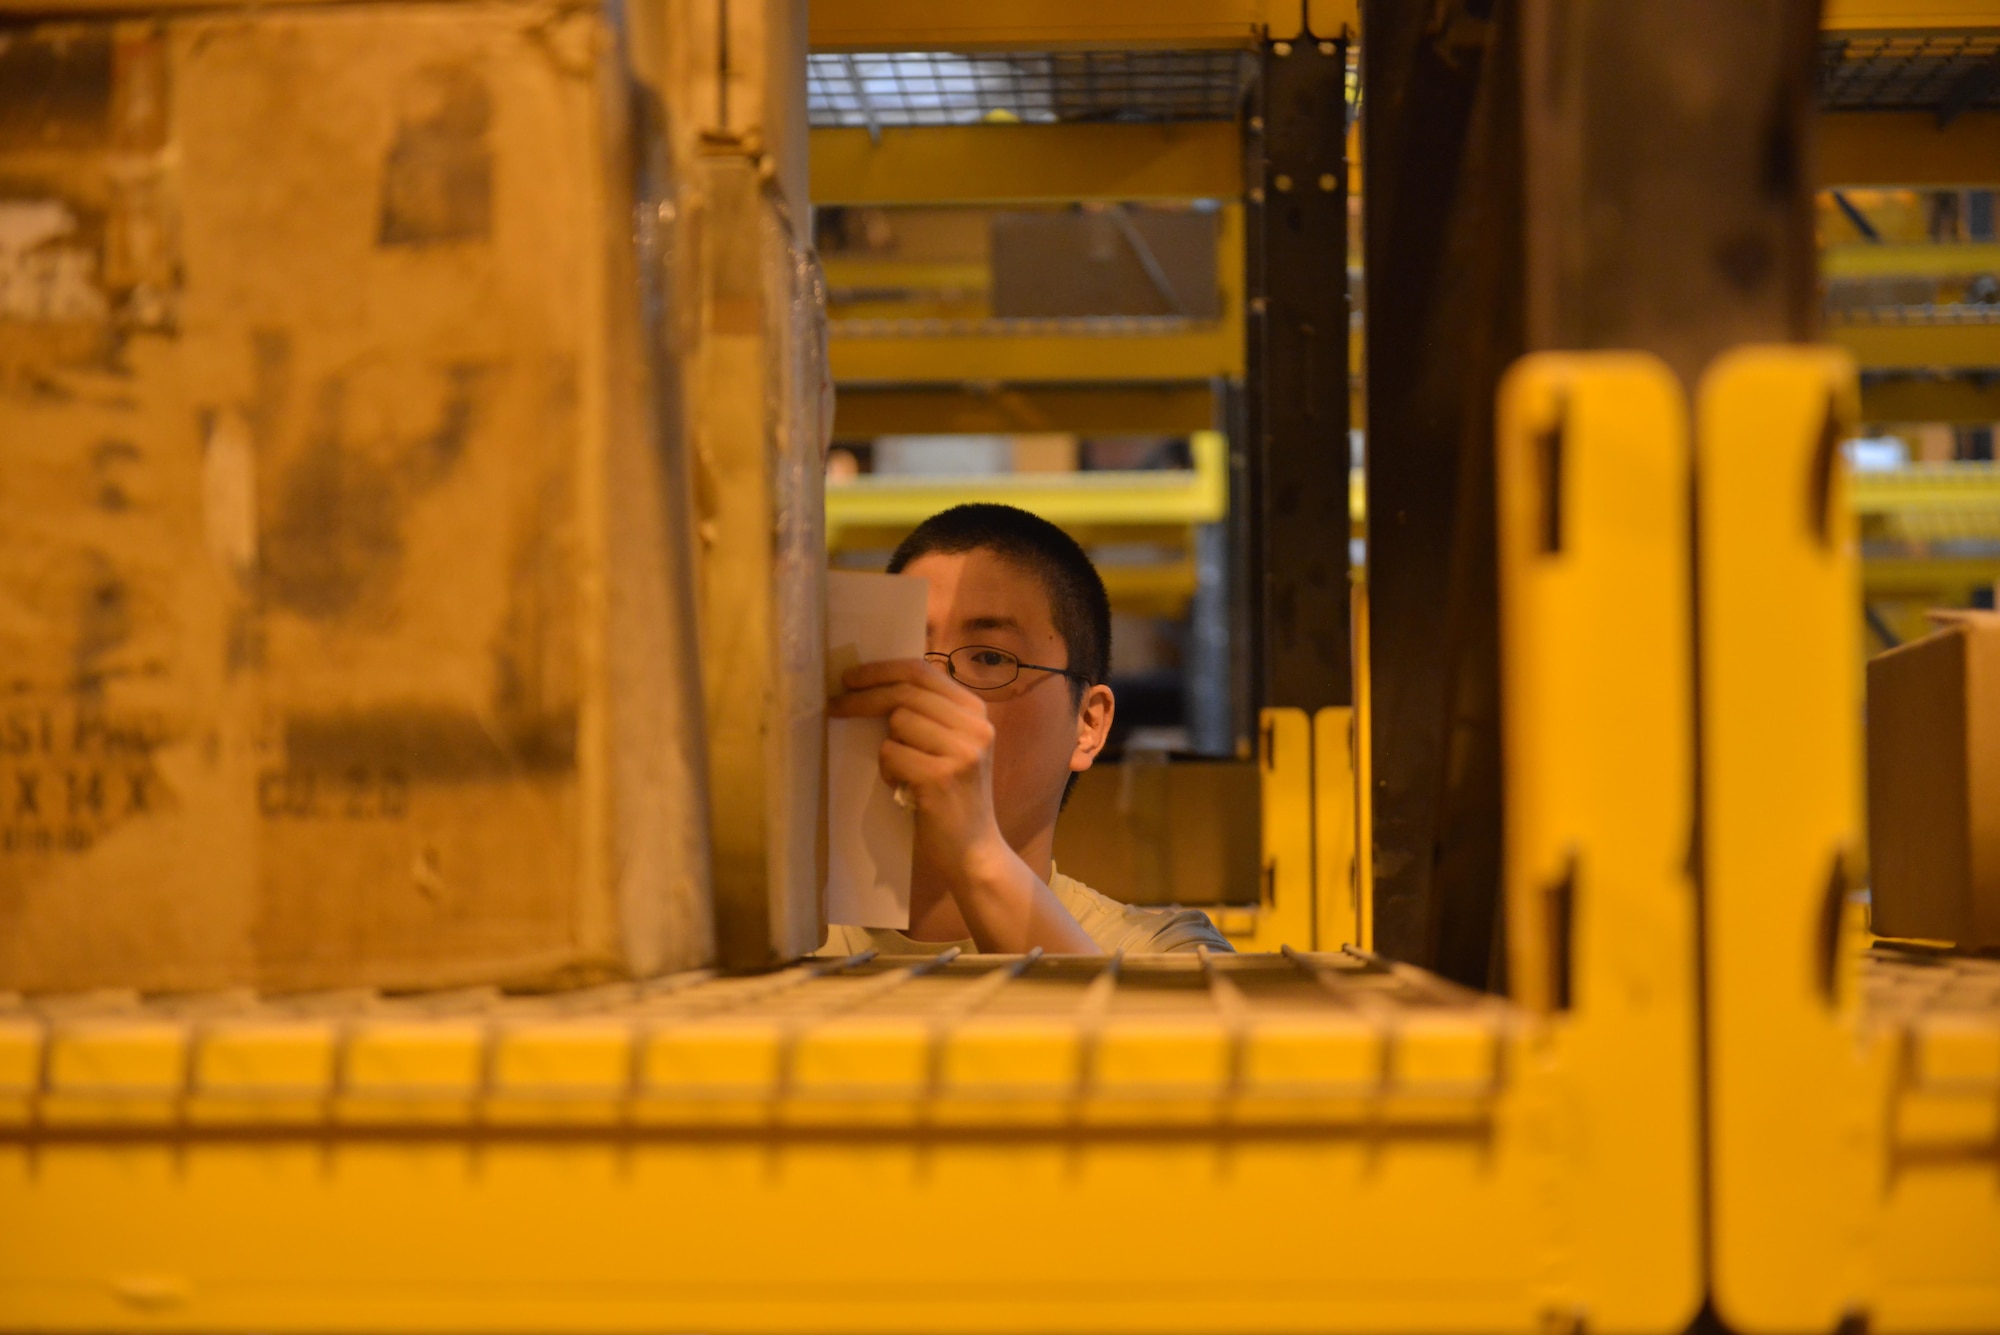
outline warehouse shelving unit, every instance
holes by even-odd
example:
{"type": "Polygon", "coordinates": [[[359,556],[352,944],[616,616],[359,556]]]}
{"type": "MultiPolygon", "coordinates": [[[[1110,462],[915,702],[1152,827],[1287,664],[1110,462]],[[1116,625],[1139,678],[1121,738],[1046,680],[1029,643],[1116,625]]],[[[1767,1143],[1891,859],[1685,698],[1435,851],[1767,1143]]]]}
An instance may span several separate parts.
{"type": "MultiPolygon", "coordinates": [[[[1533,357],[1509,375],[1498,410],[1511,1001],[1478,995],[1360,950],[1189,959],[850,958],[537,995],[456,993],[0,997],[0,1328],[51,1331],[999,1331],[1679,1332],[1712,1302],[1738,1331],[1960,1331],[2000,1326],[2000,982],[1991,963],[1887,946],[1863,956],[1845,884],[1857,812],[1855,517],[1915,513],[1938,495],[1843,477],[1831,445],[1858,414],[1852,365],[1824,348],[1732,353],[1690,406],[1665,368],[1637,354],[1533,357]]],[[[1270,711],[1260,732],[1272,938],[1367,940],[1366,829],[1350,757],[1367,754],[1365,676],[1351,709],[1270,711]]],[[[817,4],[815,41],[869,52],[891,32],[940,48],[1023,50],[1056,38],[1115,49],[1249,46],[1274,18],[1271,4],[1002,5],[957,28],[964,6],[817,4]]],[[[1195,388],[1077,389],[1074,377],[963,393],[879,378],[870,409],[915,431],[933,408],[943,421],[1193,421],[1195,388]]],[[[1121,478],[1077,522],[1198,521],[1217,505],[1219,440],[1197,436],[1196,469],[1140,501],[1121,478]]],[[[905,500],[885,489],[830,503],[834,524],[889,523],[905,500]]],[[[1971,7],[1937,0],[1926,11],[1969,23],[1971,7]]]]}
{"type": "MultiPolygon", "coordinates": [[[[1100,570],[1115,608],[1176,615],[1195,592],[1195,534],[1199,526],[1221,522],[1228,515],[1227,445],[1219,433],[1205,430],[1190,433],[1191,469],[1101,470],[1055,474],[1026,474],[981,478],[981,499],[1021,507],[1061,525],[1088,546],[1105,543],[1150,545],[1159,554],[1152,562],[1105,564],[1100,570]]],[[[830,551],[888,551],[920,521],[963,498],[962,478],[866,475],[827,484],[827,538],[830,551]]]]}
{"type": "Polygon", "coordinates": [[[1836,869],[1856,812],[1850,637],[1854,557],[1845,485],[1825,450],[1827,404],[1852,412],[1851,374],[1836,355],[1808,349],[1737,354],[1711,377],[1696,411],[1703,520],[1706,865],[1685,858],[1694,795],[1685,411],[1665,369],[1633,354],[1532,358],[1510,376],[1501,407],[1510,803],[1507,881],[1516,1000],[1503,1003],[1362,953],[1106,961],[1028,958],[818,961],[759,976],[694,975],[559,994],[85,995],[0,1003],[0,1322],[12,1328],[290,1331],[1232,1329],[1678,1331],[1696,1314],[1708,1272],[1721,1312],[1742,1331],[1824,1329],[1856,1310],[1884,1331],[1974,1329],[2000,1316],[1992,1120],[2000,1097],[2000,1022],[1991,966],[1878,950],[1857,990],[1836,869]],[[1714,1243],[1704,1262],[1695,875],[1705,880],[1714,1243]],[[1199,1266],[1160,1264],[1160,1221],[1199,1266]],[[1770,578],[1805,595],[1770,606],[1770,578]]]}
{"type": "MultiPolygon", "coordinates": [[[[1610,1331],[1678,1331],[1700,1305],[1695,939],[1686,864],[1654,855],[1685,836],[1692,758],[1684,659],[1687,530],[1673,415],[1633,416],[1659,396],[1659,372],[1619,358],[1556,360],[1524,371],[1508,448],[1525,483],[1502,522],[1529,566],[1512,652],[1545,683],[1585,687],[1553,717],[1550,694],[1519,702],[1523,774],[1588,776],[1644,753],[1645,791],[1628,811],[1605,802],[1605,783],[1541,786],[1515,815],[1519,848],[1541,851],[1509,874],[1520,966],[1556,986],[1508,1004],[1359,952],[1112,961],[1053,959],[828,960],[745,978],[694,975],[575,993],[44,998],[0,1011],[0,1325],[41,1329],[365,1331],[714,1329],[1531,1331],[1585,1323],[1610,1331]],[[1567,403],[1570,479],[1558,498],[1530,484],[1539,429],[1554,402],[1567,403]],[[1548,918],[1541,854],[1564,850],[1603,875],[1583,882],[1573,923],[1548,918]],[[1559,562],[1530,556],[1543,506],[1559,505],[1573,543],[1559,562]],[[1617,693],[1598,689],[1626,652],[1652,646],[1617,693]],[[1607,614],[1626,632],[1617,644],[1582,632],[1607,614]],[[1197,1264],[1162,1262],[1162,1225],[1197,1264]]],[[[1295,770],[1306,751],[1288,723],[1267,744],[1273,768],[1295,770]]],[[[1283,809],[1294,837],[1310,817],[1283,809]]]]}
{"type": "MultiPolygon", "coordinates": [[[[830,203],[909,204],[1237,199],[1244,189],[1243,143],[1226,86],[1236,77],[1217,59],[1297,22],[1298,5],[1094,6],[1088,19],[1029,3],[922,16],[871,0],[815,7],[811,36],[820,66],[812,143],[815,198],[830,203]],[[912,62],[896,97],[868,106],[860,62],[912,62]],[[1061,100],[1066,68],[1073,96],[1061,100]]],[[[1983,3],[1908,5],[1861,0],[1828,6],[1820,65],[1823,180],[1828,185],[1891,183],[1918,186],[1991,184],[2000,158],[2000,92],[1984,76],[2000,37],[2000,18],[1983,3]]],[[[1110,323],[1058,331],[1042,327],[924,328],[898,323],[835,327],[835,372],[842,387],[886,380],[937,387],[1092,379],[1123,395],[1140,383],[1242,375],[1241,347],[1204,349],[1176,338],[1183,330],[1110,323]]],[[[1922,307],[1842,312],[1828,332],[1868,370],[1944,369],[1951,377],[1906,379],[1878,420],[1949,420],[1986,411],[1984,402],[1960,407],[1966,372],[2000,367],[2000,325],[1980,310],[1922,307]]],[[[1942,263],[1977,263],[1979,255],[1940,255],[1955,248],[1882,247],[1835,257],[1829,272],[1928,273],[1942,263]]],[[[1311,5],[1312,32],[1354,30],[1353,5],[1311,5]]],[[[1058,414],[1043,429],[1068,429],[1058,414]]]]}
{"type": "MultiPolygon", "coordinates": [[[[866,204],[1241,200],[1249,187],[1244,132],[1233,111],[1260,35],[1297,25],[1298,6],[1126,12],[1118,5],[1078,18],[1035,3],[925,17],[855,0],[815,13],[814,186],[822,200],[866,204]]],[[[1188,431],[1227,423],[1227,385],[1244,380],[1244,328],[1176,319],[1033,322],[871,318],[834,321],[832,354],[843,431],[988,429],[1188,431]]],[[[2000,93],[1986,77],[2000,33],[2000,13],[1981,3],[1905,5],[1861,0],[1827,6],[1817,67],[1824,183],[1977,184],[2000,170],[2000,93]]],[[[2000,411],[2000,307],[1965,304],[1848,305],[1830,309],[1826,334],[1863,366],[1867,420],[1991,422],[2000,411]]],[[[1990,246],[1847,246],[1828,255],[1834,278],[1964,274],[1990,268],[1990,246]]],[[[1965,594],[1991,574],[1983,558],[1894,555],[1867,563],[1867,589],[1872,597],[1965,594]]],[[[1133,578],[1122,592],[1133,607],[1157,608],[1178,601],[1191,567],[1133,578]]],[[[1226,286],[1243,268],[1241,206],[1231,204],[1217,268],[1226,286]]],[[[1351,33],[1359,21],[1353,7],[1310,6],[1310,32],[1351,33]]],[[[1361,420],[1361,337],[1350,339],[1350,420],[1361,420]]],[[[1351,733],[1351,714],[1321,729],[1329,740],[1351,733]]],[[[1241,281],[1224,294],[1224,310],[1241,303],[1241,281]]],[[[1358,143],[1347,154],[1358,181],[1358,143]]]]}
{"type": "MultiPolygon", "coordinates": [[[[1577,1115],[1539,1035],[1501,1004],[1369,958],[1293,956],[1204,961],[965,960],[899,964],[853,958],[750,979],[685,979],[548,1000],[475,995],[172,1007],[117,1003],[5,1025],[11,1120],[0,1155],[14,1240],[5,1248],[0,1307],[9,1325],[54,1329],[504,1330],[1089,1329],[1530,1329],[1552,1299],[1546,1257],[1587,1228],[1544,1194],[1565,1174],[1557,1128],[1577,1115]],[[1132,1220],[1172,1220],[1176,1244],[1210,1258],[1202,1266],[1161,1266],[1158,1235],[1132,1220]],[[1050,1238],[1054,1220],[1089,1221],[1088,1237],[1050,1238]]],[[[1668,1329],[1693,1295],[1684,1238],[1676,1284],[1623,1298],[1663,1310],[1642,1328],[1668,1329]]],[[[1672,1217],[1624,1221],[1641,1235],[1667,1232],[1672,1217]]],[[[1655,1172],[1635,1140],[1623,1162],[1655,1172]]]]}

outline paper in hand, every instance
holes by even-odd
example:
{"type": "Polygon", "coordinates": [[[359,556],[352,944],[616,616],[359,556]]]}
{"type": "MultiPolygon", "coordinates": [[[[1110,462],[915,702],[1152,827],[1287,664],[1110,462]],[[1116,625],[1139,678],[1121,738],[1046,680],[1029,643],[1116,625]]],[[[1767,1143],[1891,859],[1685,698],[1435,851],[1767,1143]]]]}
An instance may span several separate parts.
{"type": "MultiPolygon", "coordinates": [[[[828,875],[826,900],[829,923],[901,930],[909,926],[911,869],[915,832],[914,813],[896,802],[892,788],[881,776],[879,751],[887,735],[887,719],[828,719],[828,875]]],[[[835,571],[827,575],[827,666],[829,695],[840,692],[839,674],[860,663],[921,656],[925,649],[926,582],[912,577],[835,571]]]]}

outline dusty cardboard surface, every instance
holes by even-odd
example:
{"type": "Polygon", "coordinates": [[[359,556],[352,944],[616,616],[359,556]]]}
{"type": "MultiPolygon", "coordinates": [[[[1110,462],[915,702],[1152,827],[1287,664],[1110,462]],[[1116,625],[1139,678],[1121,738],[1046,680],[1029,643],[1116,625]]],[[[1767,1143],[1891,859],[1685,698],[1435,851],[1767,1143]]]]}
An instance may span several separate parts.
{"type": "MultiPolygon", "coordinates": [[[[529,5],[201,17],[61,30],[6,57],[63,77],[0,86],[0,243],[41,227],[0,261],[0,516],[0,987],[424,984],[614,973],[630,966],[604,852],[602,760],[582,740],[603,613],[604,523],[588,497],[606,450],[605,347],[602,33],[595,19],[529,5]],[[56,86],[51,116],[19,101],[56,86]]],[[[641,954],[653,965],[700,962],[653,941],[641,954]]],[[[661,920],[705,931],[704,916],[661,920]]]]}
{"type": "Polygon", "coordinates": [[[1988,614],[1968,633],[1967,738],[1968,789],[1970,801],[1968,841],[1972,874],[1970,893],[1971,938],[1982,948],[2000,948],[2000,618],[1988,614]]]}
{"type": "Polygon", "coordinates": [[[730,967],[752,968],[795,959],[817,948],[823,939],[826,848],[824,801],[824,548],[821,296],[805,285],[789,219],[751,159],[723,153],[701,161],[694,170],[704,289],[690,414],[701,457],[703,657],[711,747],[710,779],[719,956],[730,967]]]}
{"type": "Polygon", "coordinates": [[[1970,948],[2000,947],[2000,616],[1974,616],[1876,657],[1868,665],[1868,780],[1872,929],[1880,935],[1952,942],[1970,948]]]}
{"type": "Polygon", "coordinates": [[[1114,763],[1099,763],[1081,775],[1057,827],[1054,856],[1060,871],[1121,902],[1145,905],[1206,905],[1256,902],[1262,871],[1259,769],[1254,762],[1178,759],[1140,753],[1114,763]]]}

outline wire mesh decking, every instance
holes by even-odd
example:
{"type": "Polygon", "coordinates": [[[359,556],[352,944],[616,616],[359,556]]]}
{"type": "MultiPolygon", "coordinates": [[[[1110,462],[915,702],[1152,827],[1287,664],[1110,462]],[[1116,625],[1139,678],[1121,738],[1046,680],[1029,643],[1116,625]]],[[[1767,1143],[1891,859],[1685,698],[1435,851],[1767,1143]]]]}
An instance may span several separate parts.
{"type": "Polygon", "coordinates": [[[145,1000],[113,994],[17,1001],[0,1014],[0,1128],[49,1130],[169,1123],[179,1126],[379,1124],[400,1119],[487,1122],[491,1114],[561,1106],[589,1121],[735,1121],[809,1108],[813,1123],[866,1103],[920,1117],[951,1107],[1010,1122],[1031,1102],[1038,1121],[1090,1120],[1177,1104],[1194,1122],[1247,1109],[1336,1122],[1408,1097],[1443,1101],[1472,1119],[1502,1082],[1511,1012],[1503,1003],[1368,956],[1292,956],[1099,959],[1023,957],[821,961],[747,978],[697,975],[567,994],[513,997],[482,991],[392,997],[366,992],[271,998],[226,994],[145,1000]]]}
{"type": "Polygon", "coordinates": [[[810,55],[808,66],[809,121],[816,127],[895,127],[975,124],[994,119],[1031,124],[1104,121],[1144,122],[1230,120],[1237,116],[1253,64],[1245,53],[1230,51],[1102,52],[968,54],[933,52],[810,55]]]}
{"type": "Polygon", "coordinates": [[[2000,107],[2000,31],[1855,33],[1827,37],[1822,40],[1819,85],[1822,111],[1927,110],[1950,116],[1967,110],[2000,107]]]}

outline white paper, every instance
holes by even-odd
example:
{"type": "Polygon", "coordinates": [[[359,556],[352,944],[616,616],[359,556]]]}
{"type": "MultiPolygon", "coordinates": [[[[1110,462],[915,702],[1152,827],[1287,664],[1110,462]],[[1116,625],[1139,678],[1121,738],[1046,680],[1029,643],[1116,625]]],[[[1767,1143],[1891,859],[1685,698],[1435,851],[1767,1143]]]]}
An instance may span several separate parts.
{"type": "MultiPolygon", "coordinates": [[[[828,719],[828,874],[826,900],[829,923],[903,930],[909,925],[914,813],[896,804],[893,791],[880,775],[880,749],[887,736],[886,719],[828,719]]],[[[833,571],[827,577],[827,670],[830,694],[840,691],[839,674],[860,663],[921,656],[925,649],[926,581],[906,576],[833,571]]]]}

